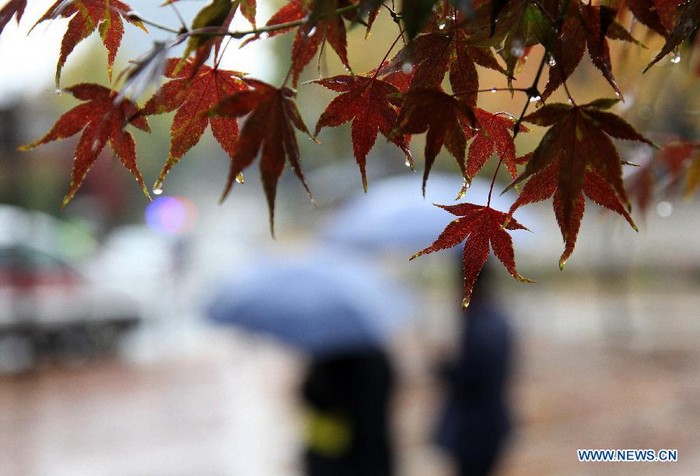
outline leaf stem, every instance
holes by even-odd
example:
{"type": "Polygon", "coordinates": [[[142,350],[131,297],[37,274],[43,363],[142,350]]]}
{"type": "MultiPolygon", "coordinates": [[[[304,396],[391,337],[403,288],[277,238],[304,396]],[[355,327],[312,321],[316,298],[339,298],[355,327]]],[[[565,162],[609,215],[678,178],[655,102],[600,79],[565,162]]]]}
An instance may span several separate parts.
{"type": "Polygon", "coordinates": [[[171,2],[169,5],[177,17],[180,22],[182,31],[186,31],[188,28],[186,23],[180,12],[175,4],[171,2]]]}
{"type": "Polygon", "coordinates": [[[183,25],[182,29],[177,30],[169,26],[165,25],[143,18],[135,12],[132,12],[128,14],[129,19],[137,20],[145,24],[164,31],[175,34],[180,35],[187,33],[187,28],[183,25]]]}
{"type": "Polygon", "coordinates": [[[527,94],[530,88],[507,88],[509,87],[501,88],[497,88],[493,88],[472,90],[466,91],[462,91],[452,94],[452,97],[457,97],[465,95],[476,93],[481,93],[492,92],[490,93],[499,92],[522,92],[527,94]]]}
{"type": "MultiPolygon", "coordinates": [[[[266,26],[249,30],[234,32],[222,31],[214,32],[209,32],[209,34],[217,34],[225,36],[232,36],[233,38],[240,39],[249,35],[257,36],[263,33],[268,33],[300,26],[305,24],[310,20],[306,17],[302,19],[279,24],[266,26]]],[[[336,15],[341,15],[358,9],[361,4],[358,3],[339,8],[333,13],[336,15]]],[[[194,34],[199,31],[195,30],[189,33],[194,34]]],[[[323,18],[324,14],[319,17],[323,18]]]]}
{"type": "MultiPolygon", "coordinates": [[[[177,30],[169,26],[158,23],[154,21],[143,18],[135,12],[130,14],[130,18],[141,21],[143,23],[161,30],[186,37],[197,36],[229,36],[235,39],[241,39],[247,36],[257,36],[264,33],[268,33],[300,26],[305,24],[309,21],[307,17],[298,20],[241,31],[231,31],[225,30],[220,27],[206,27],[190,30],[185,27],[177,30]]],[[[357,3],[339,8],[333,12],[336,15],[341,15],[358,9],[361,4],[357,3]]],[[[325,15],[321,15],[321,19],[325,15]]]]}
{"type": "MultiPolygon", "coordinates": [[[[542,97],[537,87],[539,83],[544,67],[547,62],[547,58],[551,48],[554,38],[550,37],[546,45],[544,43],[544,52],[536,74],[531,87],[526,90],[528,96],[528,100],[525,104],[521,113],[514,125],[514,139],[520,131],[520,126],[529,107],[530,101],[533,98],[542,97]]],[[[568,8],[570,0],[564,0],[560,10],[559,16],[554,23],[554,31],[555,35],[558,35],[564,20],[565,14],[568,8]]],[[[541,10],[544,11],[544,9],[538,5],[541,10]]]]}
{"type": "Polygon", "coordinates": [[[500,169],[501,165],[503,162],[503,158],[504,157],[500,156],[499,161],[494,172],[491,182],[487,200],[487,207],[490,207],[493,189],[495,185],[496,178],[500,169]]]}
{"type": "Polygon", "coordinates": [[[376,79],[383,66],[385,62],[388,58],[391,52],[398,42],[399,40],[403,38],[403,29],[400,28],[399,34],[390,47],[382,59],[373,76],[372,75],[372,79],[376,79]]]}

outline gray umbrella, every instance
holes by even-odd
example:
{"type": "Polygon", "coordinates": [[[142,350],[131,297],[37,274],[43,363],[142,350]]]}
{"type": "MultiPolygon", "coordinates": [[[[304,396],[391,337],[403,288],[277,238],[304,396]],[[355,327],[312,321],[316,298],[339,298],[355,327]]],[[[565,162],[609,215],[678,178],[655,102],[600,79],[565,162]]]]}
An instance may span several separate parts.
{"type": "MultiPolygon", "coordinates": [[[[322,228],[321,235],[327,242],[346,245],[365,250],[394,250],[402,252],[413,252],[431,244],[454,217],[433,204],[453,204],[462,184],[461,176],[433,173],[428,180],[425,199],[421,193],[422,178],[417,174],[408,173],[370,184],[368,192],[353,196],[332,215],[322,228]]],[[[478,177],[473,180],[462,201],[486,205],[490,188],[490,181],[478,177]]],[[[517,196],[512,192],[501,195],[501,188],[497,183],[491,197],[491,207],[507,212],[517,196]]],[[[530,227],[529,216],[522,217],[522,211],[517,211],[515,217],[526,227],[530,227]]],[[[517,246],[523,237],[513,236],[517,246]]]]}
{"type": "Polygon", "coordinates": [[[318,356],[385,345],[390,336],[411,317],[411,295],[382,273],[365,258],[343,250],[315,250],[312,255],[291,260],[282,258],[256,260],[236,278],[227,281],[219,290],[208,308],[208,316],[216,322],[271,336],[294,347],[318,356]]]}

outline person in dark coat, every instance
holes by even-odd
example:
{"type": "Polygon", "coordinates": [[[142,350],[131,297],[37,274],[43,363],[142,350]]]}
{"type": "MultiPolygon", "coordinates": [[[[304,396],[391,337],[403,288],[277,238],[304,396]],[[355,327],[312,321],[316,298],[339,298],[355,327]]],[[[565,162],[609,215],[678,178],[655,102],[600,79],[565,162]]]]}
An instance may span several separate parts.
{"type": "Polygon", "coordinates": [[[455,462],[460,476],[477,476],[491,474],[511,428],[511,416],[505,388],[510,374],[514,339],[505,315],[496,307],[490,294],[491,282],[490,272],[485,267],[475,287],[471,302],[463,316],[463,326],[457,358],[443,367],[441,372],[447,383],[447,399],[438,423],[436,444],[448,452],[455,462]]]}
{"type": "Polygon", "coordinates": [[[394,378],[390,360],[386,352],[380,349],[369,349],[312,360],[302,390],[307,410],[307,438],[305,454],[305,474],[309,476],[391,476],[393,469],[393,456],[389,433],[389,407],[394,378]]]}

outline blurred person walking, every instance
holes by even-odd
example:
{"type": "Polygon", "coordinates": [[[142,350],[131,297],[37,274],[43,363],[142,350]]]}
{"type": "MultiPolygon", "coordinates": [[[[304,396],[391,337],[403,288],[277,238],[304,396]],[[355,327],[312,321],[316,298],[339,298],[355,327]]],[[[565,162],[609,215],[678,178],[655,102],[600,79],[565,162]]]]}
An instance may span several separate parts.
{"type": "Polygon", "coordinates": [[[394,374],[387,349],[392,336],[411,319],[412,299],[407,290],[383,273],[373,260],[348,250],[317,247],[291,259],[284,258],[252,260],[248,269],[238,266],[240,275],[223,283],[208,306],[208,316],[215,322],[271,337],[309,355],[309,364],[301,390],[301,397],[306,408],[306,424],[304,466],[308,476],[388,476],[392,474],[393,460],[389,424],[394,374]]]}
{"type": "Polygon", "coordinates": [[[493,279],[487,265],[483,270],[475,286],[470,305],[462,314],[463,324],[457,355],[454,360],[442,365],[439,373],[446,383],[447,397],[438,421],[436,435],[436,444],[447,452],[455,462],[458,476],[476,476],[492,474],[511,429],[511,414],[507,397],[507,383],[511,372],[513,352],[514,337],[505,315],[495,304],[492,294],[493,279]]]}
{"type": "Polygon", "coordinates": [[[392,367],[388,354],[380,348],[369,348],[363,351],[357,351],[312,360],[303,387],[303,396],[306,407],[306,446],[304,458],[305,472],[308,476],[388,476],[392,474],[393,458],[389,428],[389,409],[394,379],[392,367]]]}

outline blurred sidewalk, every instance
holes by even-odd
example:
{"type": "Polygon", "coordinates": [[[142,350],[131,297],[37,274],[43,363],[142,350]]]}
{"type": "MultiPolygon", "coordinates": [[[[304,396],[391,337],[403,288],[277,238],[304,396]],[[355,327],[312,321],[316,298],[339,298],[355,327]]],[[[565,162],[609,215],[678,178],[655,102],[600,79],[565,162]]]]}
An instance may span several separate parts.
{"type": "MultiPolygon", "coordinates": [[[[0,377],[0,475],[6,476],[298,476],[297,459],[302,418],[295,399],[298,381],[305,359],[270,342],[236,334],[207,331],[179,357],[159,358],[146,363],[99,362],[80,368],[46,368],[21,377],[0,377]]],[[[566,319],[582,319],[592,325],[602,322],[570,303],[580,311],[567,318],[557,314],[553,295],[539,299],[537,309],[548,309],[549,314],[536,316],[522,304],[516,325],[521,332],[517,373],[513,388],[518,420],[516,436],[500,466],[500,476],[601,474],[658,475],[699,475],[700,469],[700,348],[689,345],[668,346],[674,334],[687,328],[682,344],[698,340],[697,326],[684,326],[693,316],[673,312],[656,314],[655,327],[638,327],[634,338],[607,339],[601,331],[567,332],[566,319]],[[678,449],[678,463],[578,463],[577,448],[646,449],[678,449]],[[647,334],[663,324],[672,333],[655,341],[647,334]]],[[[419,348],[415,336],[404,341],[396,349],[402,375],[394,413],[400,476],[450,476],[449,465],[428,441],[440,394],[435,381],[427,372],[427,350],[419,348]]],[[[677,308],[685,309],[697,299],[689,293],[677,308]]]]}

